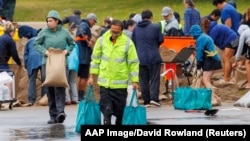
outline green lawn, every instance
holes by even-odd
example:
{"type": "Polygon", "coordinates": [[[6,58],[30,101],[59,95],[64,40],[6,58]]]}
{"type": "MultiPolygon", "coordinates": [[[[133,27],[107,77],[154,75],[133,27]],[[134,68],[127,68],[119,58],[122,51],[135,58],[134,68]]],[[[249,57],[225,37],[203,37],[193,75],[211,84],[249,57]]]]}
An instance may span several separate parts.
{"type": "MultiPolygon", "coordinates": [[[[18,22],[19,21],[45,21],[45,17],[46,17],[49,10],[53,9],[58,10],[62,18],[66,16],[71,15],[74,9],[80,9],[82,12],[82,18],[86,17],[89,12],[93,12],[97,15],[99,22],[98,24],[102,24],[103,19],[107,16],[111,16],[118,19],[123,20],[128,18],[129,14],[133,12],[140,13],[144,9],[149,9],[153,11],[154,17],[154,21],[158,21],[162,19],[161,15],[161,11],[164,6],[170,6],[174,11],[178,11],[183,18],[184,6],[182,0],[122,0],[31,0],[17,0],[16,5],[14,17],[14,21],[18,22]]],[[[212,4],[211,0],[194,0],[196,6],[200,11],[202,16],[208,15],[215,7],[212,4]]],[[[239,12],[243,13],[247,8],[250,4],[250,0],[236,0],[237,4],[237,8],[239,12]]]]}

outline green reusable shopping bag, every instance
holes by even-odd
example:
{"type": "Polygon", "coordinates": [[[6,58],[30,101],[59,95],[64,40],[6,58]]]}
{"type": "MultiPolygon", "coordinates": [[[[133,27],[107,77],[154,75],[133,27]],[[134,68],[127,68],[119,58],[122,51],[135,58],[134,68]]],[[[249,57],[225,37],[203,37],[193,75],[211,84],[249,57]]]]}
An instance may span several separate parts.
{"type": "Polygon", "coordinates": [[[101,125],[101,113],[99,104],[95,99],[92,86],[89,85],[87,88],[87,91],[84,100],[80,101],[78,104],[78,108],[76,122],[75,131],[79,133],[81,132],[81,125],[101,125]]]}
{"type": "Polygon", "coordinates": [[[129,105],[125,107],[123,115],[122,124],[123,125],[147,125],[147,118],[146,111],[146,107],[140,105],[140,104],[137,97],[137,91],[135,90],[134,89],[131,97],[130,103],[129,105]],[[135,99],[136,97],[137,105],[135,106],[133,106],[134,97],[135,99]]]}

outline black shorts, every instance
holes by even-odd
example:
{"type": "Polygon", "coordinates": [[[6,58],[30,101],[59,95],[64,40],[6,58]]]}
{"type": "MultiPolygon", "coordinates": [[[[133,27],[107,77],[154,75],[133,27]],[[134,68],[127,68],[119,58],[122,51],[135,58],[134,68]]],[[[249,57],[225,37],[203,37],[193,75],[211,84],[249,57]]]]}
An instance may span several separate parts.
{"type": "Polygon", "coordinates": [[[239,42],[239,38],[236,39],[226,45],[226,48],[230,48],[236,50],[237,50],[237,49],[239,42]]]}
{"type": "Polygon", "coordinates": [[[203,71],[209,71],[222,69],[221,61],[214,60],[212,57],[206,57],[204,60],[203,66],[202,67],[203,71]]]}
{"type": "Polygon", "coordinates": [[[78,76],[78,77],[83,78],[88,78],[89,77],[89,73],[90,65],[80,64],[79,63],[78,76]]]}

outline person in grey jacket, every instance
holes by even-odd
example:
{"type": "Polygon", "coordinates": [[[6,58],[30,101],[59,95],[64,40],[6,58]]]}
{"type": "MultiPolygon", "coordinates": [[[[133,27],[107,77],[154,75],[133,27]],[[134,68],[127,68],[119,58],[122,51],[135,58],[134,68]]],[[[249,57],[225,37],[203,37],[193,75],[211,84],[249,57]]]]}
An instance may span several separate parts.
{"type": "Polygon", "coordinates": [[[248,82],[245,88],[250,88],[250,72],[249,74],[250,70],[250,27],[247,25],[244,24],[240,25],[240,26],[238,30],[239,35],[240,35],[238,48],[236,53],[235,58],[236,62],[233,64],[233,68],[234,66],[235,68],[240,60],[241,55],[244,54],[245,54],[246,59],[245,63],[247,75],[247,78],[248,82]],[[246,50],[246,52],[245,53],[242,51],[246,50]]]}
{"type": "MultiPolygon", "coordinates": [[[[50,10],[46,18],[47,24],[48,27],[41,30],[37,36],[35,40],[34,45],[37,51],[42,54],[43,58],[42,64],[44,65],[42,67],[43,71],[41,72],[46,72],[46,65],[47,57],[51,55],[48,49],[52,47],[53,48],[62,50],[65,55],[65,56],[70,54],[70,53],[73,49],[75,45],[75,43],[73,39],[68,30],[62,27],[62,23],[60,19],[60,16],[58,12],[54,10],[50,10]]],[[[48,94],[47,92],[49,109],[50,120],[46,123],[50,124],[59,123],[63,123],[66,117],[65,110],[64,112],[65,104],[65,87],[52,87],[48,86],[48,94]]],[[[67,74],[67,68],[65,65],[66,71],[67,74]]]]}

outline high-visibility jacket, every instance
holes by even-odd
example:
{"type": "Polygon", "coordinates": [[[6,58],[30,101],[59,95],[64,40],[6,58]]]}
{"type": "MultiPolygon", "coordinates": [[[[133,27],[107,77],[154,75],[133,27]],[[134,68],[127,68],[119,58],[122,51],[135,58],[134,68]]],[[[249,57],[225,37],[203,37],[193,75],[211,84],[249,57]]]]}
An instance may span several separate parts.
{"type": "Polygon", "coordinates": [[[91,59],[90,73],[92,74],[96,74],[98,75],[98,79],[97,81],[98,85],[107,88],[115,89],[120,88],[127,88],[129,80],[131,82],[139,82],[139,60],[137,54],[136,49],[132,40],[123,33],[117,38],[115,44],[110,40],[111,36],[111,35],[110,31],[107,31],[97,40],[93,49],[91,59]]]}

